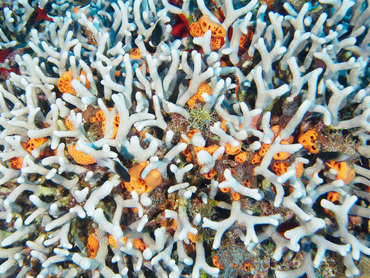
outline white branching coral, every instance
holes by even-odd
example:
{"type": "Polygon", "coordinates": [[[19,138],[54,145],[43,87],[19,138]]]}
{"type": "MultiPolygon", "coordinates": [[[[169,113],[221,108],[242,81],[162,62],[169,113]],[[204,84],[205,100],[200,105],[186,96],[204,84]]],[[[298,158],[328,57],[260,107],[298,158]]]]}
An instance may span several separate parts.
{"type": "MultiPolygon", "coordinates": [[[[346,268],[345,273],[348,277],[361,273],[354,261],[370,255],[368,238],[370,211],[369,133],[370,129],[370,2],[349,0],[289,1],[280,7],[280,2],[249,0],[243,1],[221,0],[210,4],[206,1],[128,0],[92,0],[87,6],[76,6],[76,1],[19,0],[3,1],[0,31],[0,218],[0,276],[5,277],[77,277],[89,275],[96,277],[201,277],[205,276],[239,277],[260,276],[293,277],[323,275],[323,266],[335,251],[346,268]],[[286,265],[287,250],[297,254],[294,264],[286,265]],[[265,256],[252,257],[257,248],[265,256]],[[228,249],[236,253],[223,256],[228,249]],[[335,137],[335,144],[327,142],[335,137]]],[[[340,276],[336,268],[328,270],[334,276],[340,276]]]]}

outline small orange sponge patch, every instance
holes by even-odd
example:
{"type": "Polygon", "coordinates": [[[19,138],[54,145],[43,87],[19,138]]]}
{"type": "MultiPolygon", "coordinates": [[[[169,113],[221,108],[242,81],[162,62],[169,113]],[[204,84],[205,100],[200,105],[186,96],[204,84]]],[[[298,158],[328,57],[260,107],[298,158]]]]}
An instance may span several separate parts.
{"type": "Polygon", "coordinates": [[[202,37],[204,34],[204,32],[202,31],[200,26],[198,22],[193,22],[190,27],[190,35],[194,37],[202,37]]]}
{"type": "MultiPolygon", "coordinates": [[[[76,93],[72,85],[71,86],[71,82],[73,79],[73,75],[72,70],[70,70],[68,71],[63,73],[59,80],[57,85],[60,92],[65,93],[69,93],[73,95],[76,95],[76,93]]],[[[86,88],[88,89],[91,87],[87,79],[86,82],[86,88]]],[[[83,71],[80,73],[86,77],[87,76],[85,72],[83,71]]],[[[75,79],[81,82],[81,78],[79,77],[75,79]]]]}
{"type": "Polygon", "coordinates": [[[193,108],[198,101],[200,102],[204,102],[204,100],[202,96],[203,93],[208,93],[206,94],[211,95],[212,93],[212,89],[206,82],[202,82],[199,87],[197,91],[187,102],[188,106],[191,108],[193,108]]]}
{"type": "Polygon", "coordinates": [[[10,166],[12,169],[19,170],[22,168],[23,162],[23,158],[21,157],[14,157],[9,160],[10,164],[10,166]]]}
{"type": "Polygon", "coordinates": [[[99,247],[99,243],[97,238],[92,234],[90,234],[88,238],[86,247],[88,250],[88,256],[89,258],[94,259],[97,253],[99,247]]]}
{"type": "Polygon", "coordinates": [[[144,243],[144,241],[143,240],[139,238],[135,238],[133,241],[133,246],[137,249],[142,252],[149,247],[144,243]]]}
{"type": "Polygon", "coordinates": [[[59,80],[57,85],[59,89],[62,93],[69,93],[73,95],[75,95],[75,91],[71,84],[71,82],[73,79],[73,77],[72,70],[66,71],[68,72],[63,73],[59,80]]]}
{"type": "Polygon", "coordinates": [[[303,147],[312,153],[315,154],[319,153],[319,149],[316,147],[315,142],[318,134],[317,133],[314,128],[313,130],[309,130],[303,134],[300,135],[298,139],[298,142],[303,145],[303,147]]]}
{"type": "Polygon", "coordinates": [[[279,176],[287,172],[288,165],[287,162],[284,161],[280,162],[276,162],[278,161],[274,162],[273,167],[272,165],[272,170],[279,176]]]}
{"type": "Polygon", "coordinates": [[[212,34],[212,37],[219,38],[225,38],[227,33],[225,28],[220,24],[215,22],[216,21],[211,20],[209,16],[207,15],[203,15],[198,21],[201,28],[204,33],[209,30],[211,30],[212,34]]]}
{"type": "Polygon", "coordinates": [[[88,165],[96,163],[96,160],[91,156],[81,151],[76,150],[77,144],[73,144],[75,145],[71,145],[67,146],[67,148],[68,152],[75,162],[81,165],[88,165]]]}
{"type": "Polygon", "coordinates": [[[336,179],[340,179],[344,181],[346,183],[344,184],[349,184],[355,176],[355,170],[350,167],[347,163],[348,162],[342,161],[344,162],[331,162],[326,164],[331,168],[336,170],[337,172],[337,174],[336,179]]]}
{"type": "Polygon", "coordinates": [[[211,30],[212,34],[211,35],[211,43],[210,41],[212,51],[218,50],[224,43],[227,32],[226,30],[221,24],[214,21],[207,15],[203,15],[198,21],[192,23],[190,27],[190,35],[194,37],[201,37],[205,35],[203,34],[209,30],[211,30]]]}
{"type": "Polygon", "coordinates": [[[149,192],[153,190],[154,188],[162,183],[162,177],[160,173],[157,169],[153,170],[150,172],[148,174],[145,178],[141,178],[141,174],[145,167],[148,165],[147,162],[142,162],[140,163],[135,165],[130,168],[128,172],[130,174],[131,178],[130,182],[123,182],[122,186],[126,188],[130,192],[135,190],[139,195],[143,193],[149,192]]]}
{"type": "Polygon", "coordinates": [[[65,126],[66,126],[68,130],[73,130],[74,129],[74,125],[73,124],[69,119],[67,116],[65,119],[65,126]]]}
{"type": "Polygon", "coordinates": [[[45,137],[41,138],[33,138],[29,139],[27,143],[21,143],[23,147],[27,152],[32,153],[33,150],[39,147],[43,144],[47,142],[47,138],[45,137]]]}
{"type": "MultiPolygon", "coordinates": [[[[89,121],[91,122],[89,123],[94,123],[100,121],[102,122],[102,128],[103,134],[105,134],[106,124],[106,117],[103,111],[101,110],[97,111],[97,112],[95,117],[90,117],[89,121]]],[[[119,114],[117,113],[114,118],[113,121],[113,129],[114,127],[113,133],[110,139],[115,139],[116,136],[118,131],[120,120],[119,114]]]]}

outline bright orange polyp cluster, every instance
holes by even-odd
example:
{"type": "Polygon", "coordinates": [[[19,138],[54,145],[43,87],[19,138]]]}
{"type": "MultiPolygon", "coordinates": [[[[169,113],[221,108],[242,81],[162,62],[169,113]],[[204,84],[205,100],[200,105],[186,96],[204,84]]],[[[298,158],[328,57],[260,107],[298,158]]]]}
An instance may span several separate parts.
{"type": "Polygon", "coordinates": [[[39,147],[43,144],[47,142],[47,138],[45,137],[41,137],[43,138],[31,138],[25,143],[21,143],[24,149],[31,154],[33,150],[39,147]]]}
{"type": "MultiPolygon", "coordinates": [[[[204,147],[200,147],[194,146],[194,151],[196,155],[199,151],[204,150],[211,154],[211,155],[220,147],[217,145],[210,145],[212,146],[204,147]]],[[[187,148],[183,151],[182,152],[183,155],[185,155],[186,161],[191,162],[192,162],[194,157],[198,157],[195,155],[193,158],[193,155],[191,151],[189,146],[187,146],[187,148]]],[[[190,141],[194,135],[200,131],[196,129],[191,129],[187,135],[190,141]]],[[[198,160],[197,159],[197,163],[200,165],[201,165],[198,160]]],[[[185,142],[182,138],[181,141],[181,142],[185,142]]]]}
{"type": "MultiPolygon", "coordinates": [[[[177,223],[178,222],[174,219],[166,218],[163,216],[159,218],[159,223],[161,227],[165,227],[167,233],[170,233],[176,231],[178,226],[177,223]]],[[[162,214],[164,215],[164,213],[162,214]]]]}
{"type": "Polygon", "coordinates": [[[204,102],[204,100],[202,96],[203,93],[208,93],[206,94],[211,95],[212,93],[212,89],[206,82],[202,82],[198,88],[197,92],[187,101],[188,106],[191,108],[193,108],[198,101],[200,102],[204,102]]]}
{"type": "Polygon", "coordinates": [[[223,187],[225,188],[220,188],[220,191],[224,193],[227,193],[231,191],[230,187],[223,187]]]}
{"type": "Polygon", "coordinates": [[[99,247],[99,243],[97,238],[92,234],[90,234],[88,238],[86,247],[88,250],[88,256],[90,259],[94,259],[97,253],[99,247]]]}
{"type": "Polygon", "coordinates": [[[71,84],[71,82],[73,79],[73,77],[72,70],[69,70],[62,74],[62,75],[59,80],[57,85],[61,93],[69,93],[73,95],[75,95],[75,91],[71,84]]]}
{"type": "Polygon", "coordinates": [[[212,33],[211,38],[211,49],[212,51],[217,50],[222,46],[224,42],[224,38],[226,37],[227,33],[226,29],[220,24],[210,19],[211,18],[207,15],[203,15],[197,22],[193,22],[190,27],[190,35],[194,37],[201,37],[205,35],[203,34],[209,30],[211,30],[212,33]]]}
{"type": "MultiPolygon", "coordinates": [[[[72,85],[71,86],[71,82],[73,79],[73,75],[72,70],[71,70],[64,72],[60,78],[57,85],[60,92],[64,93],[68,93],[74,95],[76,95],[76,93],[72,85]]],[[[85,85],[87,89],[90,89],[90,84],[88,80],[86,78],[86,83],[85,85]]],[[[83,71],[80,73],[86,77],[87,76],[85,72],[83,71]]],[[[81,78],[79,77],[75,79],[81,82],[81,78]]]]}
{"type": "Polygon", "coordinates": [[[288,158],[289,158],[290,154],[290,153],[283,152],[279,152],[275,154],[274,154],[273,158],[276,160],[284,160],[288,158]]]}
{"type": "Polygon", "coordinates": [[[142,177],[141,179],[141,174],[144,169],[148,164],[147,162],[142,162],[140,163],[135,165],[130,168],[128,172],[130,174],[131,178],[130,182],[123,182],[122,186],[126,188],[127,190],[131,192],[135,190],[138,194],[138,195],[152,191],[153,189],[162,183],[162,177],[160,173],[157,169],[150,171],[147,176],[143,179],[142,177]]]}
{"type": "Polygon", "coordinates": [[[221,38],[211,37],[211,43],[210,41],[211,49],[212,51],[217,50],[221,48],[224,42],[224,38],[221,38]]]}
{"type": "Polygon", "coordinates": [[[190,35],[194,37],[201,37],[205,34],[204,33],[201,28],[198,22],[196,21],[197,22],[193,22],[190,27],[190,35]]]}
{"type": "Polygon", "coordinates": [[[243,269],[245,272],[249,272],[254,268],[253,264],[248,261],[246,261],[243,265],[243,269]]]}
{"type": "Polygon", "coordinates": [[[112,135],[111,138],[111,139],[115,139],[116,136],[118,131],[120,120],[119,114],[117,113],[114,118],[113,121],[113,126],[114,130],[112,135]]]}
{"type": "Polygon", "coordinates": [[[235,192],[231,191],[231,196],[234,201],[236,201],[240,200],[241,196],[240,194],[235,192]]]}
{"type": "MultiPolygon", "coordinates": [[[[221,146],[215,145],[210,145],[212,146],[204,147],[194,147],[195,152],[197,153],[202,150],[203,150],[207,151],[210,155],[214,155],[212,154],[221,146]]],[[[198,161],[198,157],[197,159],[197,163],[202,166],[204,165],[198,161]]],[[[218,158],[216,159],[220,159],[222,156],[222,155],[218,158]]]]}
{"type": "Polygon", "coordinates": [[[196,243],[197,241],[197,234],[191,233],[189,232],[187,236],[190,242],[192,243],[196,243]]]}
{"type": "Polygon", "coordinates": [[[211,30],[212,34],[212,37],[218,38],[222,38],[226,37],[227,33],[226,30],[221,24],[217,23],[211,19],[208,15],[203,15],[198,21],[199,24],[201,29],[204,33],[208,31],[209,30],[211,30]]]}
{"type": "Polygon", "coordinates": [[[279,176],[287,172],[288,165],[287,162],[284,161],[280,162],[277,161],[273,163],[272,169],[276,174],[277,175],[279,176]]]}
{"type": "Polygon", "coordinates": [[[309,130],[303,134],[300,135],[298,139],[298,142],[303,145],[303,147],[312,153],[315,154],[319,153],[319,149],[316,147],[315,142],[317,138],[318,133],[314,130],[316,129],[313,129],[309,130]]]}
{"type": "Polygon", "coordinates": [[[337,172],[337,174],[336,179],[340,179],[344,181],[345,184],[349,184],[353,179],[355,176],[355,170],[350,167],[347,162],[344,161],[340,162],[332,162],[334,161],[327,163],[327,165],[331,168],[336,170],[337,172]]]}
{"type": "Polygon", "coordinates": [[[75,162],[81,165],[90,165],[96,163],[96,160],[91,156],[81,151],[76,150],[77,144],[73,144],[75,145],[71,145],[67,146],[67,148],[69,155],[73,158],[75,162]]]}

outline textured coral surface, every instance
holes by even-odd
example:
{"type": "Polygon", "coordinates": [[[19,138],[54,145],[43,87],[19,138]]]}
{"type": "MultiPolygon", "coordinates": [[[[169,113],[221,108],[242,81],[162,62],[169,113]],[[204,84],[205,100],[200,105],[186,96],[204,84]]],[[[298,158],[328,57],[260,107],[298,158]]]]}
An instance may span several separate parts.
{"type": "Polygon", "coordinates": [[[279,277],[367,277],[370,252],[370,168],[370,84],[370,0],[275,1],[261,0],[114,0],[73,1],[49,0],[1,1],[0,25],[0,277],[279,277]]]}

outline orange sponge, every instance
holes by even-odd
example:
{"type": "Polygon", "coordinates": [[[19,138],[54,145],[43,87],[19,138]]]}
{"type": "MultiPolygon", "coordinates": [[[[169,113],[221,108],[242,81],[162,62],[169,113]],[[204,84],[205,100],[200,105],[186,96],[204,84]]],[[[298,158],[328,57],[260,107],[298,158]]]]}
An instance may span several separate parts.
{"type": "Polygon", "coordinates": [[[261,143],[261,147],[258,152],[258,153],[260,156],[264,156],[271,145],[272,144],[261,143]]]}
{"type": "Polygon", "coordinates": [[[201,28],[198,22],[193,22],[190,27],[190,35],[194,37],[201,37],[205,34],[204,33],[201,28]]]}
{"type": "Polygon", "coordinates": [[[212,89],[206,82],[202,82],[198,88],[197,92],[187,101],[188,106],[191,108],[193,108],[197,102],[198,101],[203,102],[204,100],[202,96],[203,93],[208,93],[206,94],[211,95],[212,93],[212,89]]]}
{"type": "Polygon", "coordinates": [[[68,152],[75,162],[81,165],[88,165],[96,163],[96,160],[91,156],[81,151],[76,150],[77,144],[73,144],[75,145],[71,145],[67,146],[67,148],[68,152]]]}
{"type": "Polygon", "coordinates": [[[339,204],[340,203],[340,199],[341,195],[337,192],[333,191],[329,191],[331,192],[328,192],[327,199],[328,200],[331,202],[335,204],[339,204]]]}
{"type": "Polygon", "coordinates": [[[231,191],[231,195],[233,200],[235,201],[239,201],[241,197],[242,196],[238,193],[231,191]]]}
{"type": "Polygon", "coordinates": [[[73,75],[72,70],[70,70],[65,72],[64,72],[60,78],[57,85],[59,89],[62,93],[69,93],[73,95],[75,95],[75,91],[71,84],[71,82],[73,79],[73,75]]]}
{"type": "Polygon", "coordinates": [[[242,53],[246,52],[248,48],[249,47],[253,37],[253,33],[254,33],[252,28],[248,28],[248,33],[246,34],[242,34],[239,41],[239,51],[242,53]]]}
{"type": "Polygon", "coordinates": [[[227,37],[226,36],[227,33],[225,28],[220,24],[215,22],[216,21],[211,20],[209,16],[207,15],[203,15],[199,20],[199,24],[201,28],[201,29],[204,33],[209,30],[213,31],[212,32],[212,37],[221,38],[227,37]]]}
{"type": "Polygon", "coordinates": [[[211,18],[207,15],[203,15],[199,20],[198,22],[193,22],[190,27],[190,35],[194,37],[201,37],[205,35],[203,34],[209,30],[212,32],[210,45],[212,51],[217,50],[222,46],[224,42],[224,38],[226,37],[227,33],[226,29],[220,24],[210,19],[211,18]]]}
{"type": "Polygon", "coordinates": [[[316,147],[315,142],[318,134],[317,133],[315,130],[316,129],[313,129],[309,130],[303,134],[300,135],[298,139],[298,142],[303,145],[303,147],[312,153],[315,154],[319,153],[319,149],[316,147]]]}
{"type": "Polygon", "coordinates": [[[211,50],[214,51],[220,49],[224,43],[224,39],[219,37],[211,37],[210,46],[211,46],[211,50]]]}
{"type": "Polygon", "coordinates": [[[72,123],[67,116],[65,119],[65,126],[66,126],[68,130],[73,130],[74,129],[74,125],[72,123]]]}
{"type": "Polygon", "coordinates": [[[143,240],[139,238],[135,238],[133,241],[133,246],[137,249],[142,252],[149,247],[144,243],[144,241],[143,240]]]}
{"type": "Polygon", "coordinates": [[[135,190],[139,195],[143,193],[149,192],[153,190],[154,188],[162,183],[162,177],[160,173],[157,169],[153,170],[150,172],[148,174],[144,179],[141,178],[141,174],[144,169],[148,164],[147,162],[142,162],[140,163],[135,165],[130,168],[128,172],[130,174],[131,178],[130,182],[123,182],[122,186],[126,188],[130,192],[135,190]]]}
{"type": "MultiPolygon", "coordinates": [[[[73,95],[76,95],[76,93],[72,85],[71,86],[71,82],[73,79],[73,75],[72,70],[70,70],[68,71],[63,73],[59,80],[58,81],[57,85],[61,93],[69,93],[73,95]]],[[[86,78],[86,88],[89,89],[90,87],[89,81],[86,78]]],[[[87,76],[85,72],[83,71],[80,73],[86,77],[87,76]]],[[[80,77],[79,77],[75,80],[81,81],[80,77]]]]}
{"type": "Polygon", "coordinates": [[[243,163],[247,160],[248,156],[248,153],[246,152],[239,152],[235,157],[235,161],[238,163],[243,163]]]}
{"type": "Polygon", "coordinates": [[[88,238],[88,239],[86,247],[88,250],[88,257],[92,259],[94,259],[97,253],[99,247],[99,243],[97,238],[92,234],[90,234],[88,238]]]}
{"type": "Polygon", "coordinates": [[[281,162],[274,162],[274,163],[272,167],[273,171],[279,176],[287,172],[288,165],[287,162],[283,161],[281,162]]]}
{"type": "Polygon", "coordinates": [[[108,237],[108,244],[114,247],[115,248],[117,248],[117,243],[113,235],[109,234],[108,237]]]}
{"type": "MultiPolygon", "coordinates": [[[[103,111],[102,110],[98,110],[100,111],[97,111],[95,117],[90,117],[89,120],[90,123],[93,123],[101,121],[102,123],[102,128],[103,134],[105,133],[106,125],[106,117],[103,111]]],[[[119,114],[117,113],[113,120],[113,124],[114,130],[112,135],[110,139],[115,139],[115,138],[117,134],[120,121],[119,114]]]]}
{"type": "Polygon", "coordinates": [[[253,164],[257,164],[261,162],[261,156],[260,155],[256,153],[255,155],[254,153],[254,155],[251,162],[253,164]]]}
{"type": "Polygon", "coordinates": [[[105,113],[101,110],[100,110],[96,112],[95,117],[90,117],[89,120],[90,123],[101,122],[101,126],[103,134],[105,134],[106,122],[106,118],[105,113]]]}
{"type": "Polygon", "coordinates": [[[211,179],[215,176],[217,172],[212,168],[209,172],[202,175],[203,177],[210,180],[211,179]]]}
{"type": "Polygon", "coordinates": [[[230,143],[226,143],[224,147],[225,147],[225,153],[228,154],[233,155],[238,154],[241,150],[241,142],[238,143],[240,144],[236,147],[233,147],[230,143]]]}
{"type": "Polygon", "coordinates": [[[344,161],[340,162],[332,162],[334,161],[327,163],[328,166],[336,170],[338,174],[337,174],[336,178],[339,179],[343,180],[345,183],[345,184],[349,184],[355,176],[355,170],[350,167],[347,162],[344,161]]]}
{"type": "Polygon", "coordinates": [[[129,54],[129,58],[132,59],[140,59],[142,58],[141,55],[139,48],[133,48],[130,52],[129,54]]]}
{"type": "Polygon", "coordinates": [[[99,121],[103,121],[104,129],[106,123],[104,122],[106,119],[104,112],[101,110],[100,110],[96,112],[95,117],[90,117],[89,120],[90,123],[94,123],[99,121]]]}
{"type": "Polygon", "coordinates": [[[117,113],[113,120],[113,124],[114,130],[112,135],[110,139],[115,139],[117,134],[120,122],[120,118],[118,113],[117,113]]]}
{"type": "Polygon", "coordinates": [[[30,153],[32,153],[33,150],[39,147],[47,141],[47,138],[45,137],[41,137],[43,138],[30,138],[27,143],[21,143],[21,144],[26,151],[30,153]]]}
{"type": "MultiPolygon", "coordinates": [[[[292,154],[285,152],[277,152],[279,153],[275,153],[273,157],[276,160],[284,160],[288,158],[292,154]]],[[[288,145],[289,143],[288,141],[282,140],[284,141],[279,142],[283,145],[288,145]]]]}
{"type": "MultiPolygon", "coordinates": [[[[327,200],[331,202],[336,205],[340,204],[341,200],[341,196],[340,193],[333,191],[329,191],[331,192],[328,192],[327,196],[327,200]]],[[[333,212],[327,209],[324,209],[324,211],[328,214],[332,216],[334,216],[333,212]]]]}
{"type": "Polygon", "coordinates": [[[14,157],[9,160],[10,164],[10,166],[12,169],[19,170],[22,168],[23,162],[23,158],[21,157],[14,157]]]}

